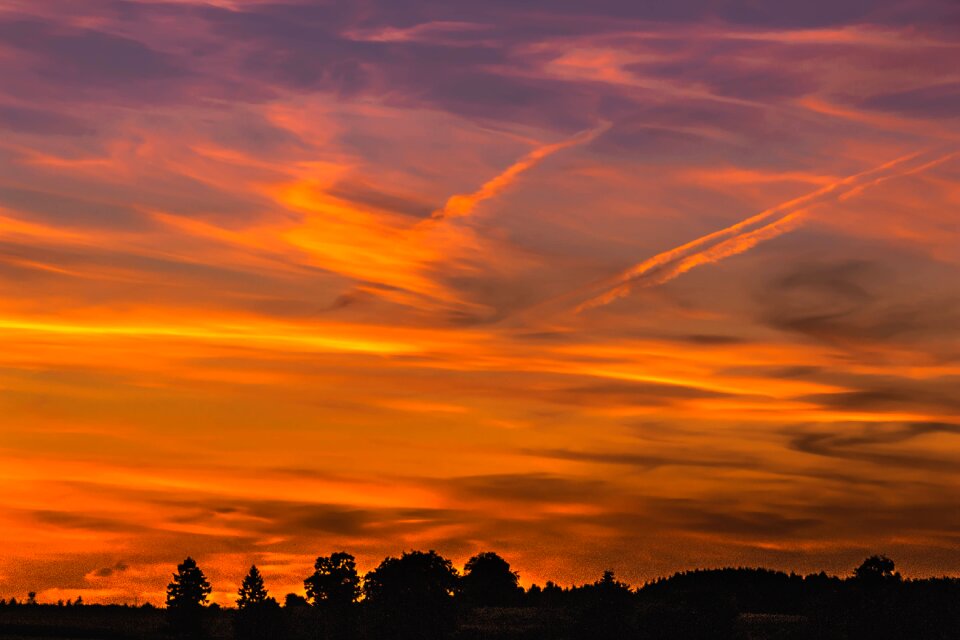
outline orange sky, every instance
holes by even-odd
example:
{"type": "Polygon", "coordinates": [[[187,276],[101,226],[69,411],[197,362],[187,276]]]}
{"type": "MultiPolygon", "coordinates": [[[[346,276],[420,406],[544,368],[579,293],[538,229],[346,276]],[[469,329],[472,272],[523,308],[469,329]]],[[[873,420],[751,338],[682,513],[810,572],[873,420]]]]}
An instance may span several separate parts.
{"type": "Polygon", "coordinates": [[[953,2],[810,2],[803,10],[690,1],[681,12],[613,0],[552,4],[395,2],[262,4],[257,2],[0,0],[0,537],[0,596],[160,602],[174,564],[191,553],[213,581],[216,600],[228,604],[251,562],[260,566],[274,595],[300,590],[315,556],[345,548],[369,571],[387,554],[432,547],[461,565],[474,552],[496,549],[530,582],[594,580],[607,567],[632,584],[692,566],[764,565],[787,570],[849,572],[868,552],[891,555],[906,575],[960,574],[960,155],[957,8],[953,2]]]}

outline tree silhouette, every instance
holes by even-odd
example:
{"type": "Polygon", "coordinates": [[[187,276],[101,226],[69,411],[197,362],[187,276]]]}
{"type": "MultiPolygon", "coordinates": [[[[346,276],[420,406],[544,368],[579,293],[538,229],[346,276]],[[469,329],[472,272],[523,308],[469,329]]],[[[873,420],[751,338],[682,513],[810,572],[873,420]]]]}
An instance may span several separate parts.
{"type": "Polygon", "coordinates": [[[212,590],[202,571],[191,557],[187,557],[177,568],[177,573],[173,574],[172,582],[168,584],[166,600],[168,608],[182,609],[199,608],[206,604],[208,597],[212,590]]]}
{"type": "Polygon", "coordinates": [[[308,599],[316,606],[327,606],[331,608],[342,609],[356,602],[360,594],[360,579],[356,569],[354,556],[345,552],[338,552],[328,556],[321,556],[316,559],[314,566],[315,572],[303,582],[308,599]]]}
{"type": "Polygon", "coordinates": [[[201,620],[203,608],[212,589],[210,584],[206,579],[202,571],[191,557],[187,557],[183,562],[177,566],[177,571],[173,576],[172,582],[168,584],[166,599],[169,620],[174,631],[187,636],[196,636],[200,634],[201,628],[201,620]]]}
{"type": "Polygon", "coordinates": [[[302,583],[308,598],[316,609],[315,619],[317,626],[316,632],[320,637],[330,640],[337,638],[349,638],[356,635],[356,604],[360,596],[360,579],[354,557],[345,551],[340,551],[328,556],[319,556],[313,566],[313,573],[302,583]]]}
{"type": "Polygon", "coordinates": [[[240,588],[238,592],[239,597],[236,602],[239,609],[244,609],[248,607],[262,604],[268,599],[268,593],[265,588],[264,581],[261,574],[256,565],[252,565],[247,575],[243,580],[240,588]]]}
{"type": "Polygon", "coordinates": [[[854,578],[848,581],[839,601],[837,609],[842,615],[833,614],[833,624],[841,623],[851,638],[877,640],[896,639],[908,637],[931,637],[913,633],[917,621],[904,625],[910,616],[902,596],[900,575],[895,572],[895,563],[884,555],[875,555],[867,558],[853,572],[854,578]]]}
{"type": "Polygon", "coordinates": [[[263,577],[256,566],[252,565],[238,592],[239,597],[236,602],[239,610],[234,619],[235,635],[238,640],[267,640],[278,637],[283,637],[283,622],[279,606],[275,599],[269,596],[264,584],[263,577]]]}
{"type": "Polygon", "coordinates": [[[585,639],[599,637],[612,638],[626,637],[631,635],[635,625],[636,597],[629,585],[616,579],[613,571],[605,570],[599,580],[580,589],[579,606],[576,628],[576,637],[585,639]]]}
{"type": "Polygon", "coordinates": [[[314,572],[303,582],[307,596],[316,609],[317,634],[327,640],[352,637],[356,635],[356,604],[360,594],[360,578],[356,569],[355,558],[351,554],[341,551],[328,556],[317,557],[314,566],[314,572]]]}
{"type": "Polygon", "coordinates": [[[363,588],[366,601],[373,614],[373,624],[378,638],[417,639],[427,638],[436,639],[445,638],[453,632],[455,619],[454,596],[458,589],[459,576],[451,562],[432,550],[428,552],[414,551],[402,554],[400,558],[388,557],[377,568],[366,575],[363,588]]]}
{"type": "Polygon", "coordinates": [[[470,558],[464,568],[464,575],[461,581],[462,594],[467,603],[474,606],[497,607],[512,606],[518,603],[523,591],[519,586],[519,574],[511,570],[509,563],[494,552],[484,552],[470,558]]]}
{"type": "Polygon", "coordinates": [[[900,575],[895,570],[895,566],[894,561],[882,555],[875,555],[869,557],[858,567],[854,571],[854,576],[860,580],[875,582],[886,579],[891,579],[900,580],[900,575]]]}

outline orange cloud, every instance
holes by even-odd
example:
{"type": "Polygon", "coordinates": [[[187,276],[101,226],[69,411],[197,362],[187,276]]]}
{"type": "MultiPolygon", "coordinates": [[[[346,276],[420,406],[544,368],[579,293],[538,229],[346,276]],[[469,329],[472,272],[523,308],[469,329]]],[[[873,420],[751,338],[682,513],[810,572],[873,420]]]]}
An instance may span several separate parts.
{"type": "Polygon", "coordinates": [[[493,198],[517,180],[519,175],[529,170],[551,155],[567,148],[588,143],[610,129],[611,123],[605,122],[593,128],[579,133],[563,141],[538,147],[493,178],[484,183],[478,191],[468,194],[459,194],[450,197],[442,208],[433,213],[433,218],[439,220],[469,216],[481,202],[493,198]]]}

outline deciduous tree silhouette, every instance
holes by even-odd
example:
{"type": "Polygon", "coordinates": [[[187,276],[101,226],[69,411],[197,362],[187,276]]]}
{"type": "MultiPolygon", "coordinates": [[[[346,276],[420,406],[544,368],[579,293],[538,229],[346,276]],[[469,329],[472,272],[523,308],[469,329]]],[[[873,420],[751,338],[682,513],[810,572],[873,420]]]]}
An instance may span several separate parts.
{"type": "Polygon", "coordinates": [[[875,555],[869,557],[854,570],[854,576],[843,603],[843,609],[845,616],[844,624],[850,637],[879,640],[908,637],[912,629],[905,628],[903,624],[907,616],[902,599],[901,576],[895,570],[895,563],[884,555],[875,555]]]}
{"type": "Polygon", "coordinates": [[[497,607],[515,606],[519,602],[523,592],[519,585],[519,574],[511,570],[509,563],[495,552],[483,552],[470,558],[464,568],[464,575],[461,581],[461,592],[466,603],[472,606],[497,607]]]}
{"type": "Polygon", "coordinates": [[[321,556],[316,559],[314,566],[314,573],[304,581],[307,597],[315,607],[319,634],[326,640],[336,640],[353,637],[356,633],[356,604],[360,594],[360,578],[357,572],[354,555],[344,552],[338,552],[328,556],[321,556]]]}
{"type": "Polygon", "coordinates": [[[398,639],[441,639],[447,637],[454,631],[455,623],[454,596],[458,590],[459,576],[451,562],[432,550],[428,552],[414,551],[402,554],[400,558],[388,557],[377,568],[366,575],[363,589],[367,605],[371,611],[375,637],[398,639]]]}
{"type": "Polygon", "coordinates": [[[314,573],[304,581],[304,585],[308,599],[316,606],[324,606],[341,609],[346,608],[358,600],[360,593],[360,579],[356,569],[355,558],[351,554],[344,552],[338,552],[328,556],[321,556],[316,559],[314,566],[314,573]]]}
{"type": "Polygon", "coordinates": [[[168,584],[166,599],[169,620],[174,631],[184,636],[191,637],[201,636],[202,626],[202,616],[203,608],[212,589],[210,584],[197,564],[190,556],[177,566],[177,571],[173,576],[172,582],[168,584]]]}
{"type": "Polygon", "coordinates": [[[895,565],[894,561],[882,555],[875,555],[869,557],[858,567],[854,571],[854,576],[859,580],[876,582],[886,579],[900,580],[900,574],[895,572],[895,565]]]}

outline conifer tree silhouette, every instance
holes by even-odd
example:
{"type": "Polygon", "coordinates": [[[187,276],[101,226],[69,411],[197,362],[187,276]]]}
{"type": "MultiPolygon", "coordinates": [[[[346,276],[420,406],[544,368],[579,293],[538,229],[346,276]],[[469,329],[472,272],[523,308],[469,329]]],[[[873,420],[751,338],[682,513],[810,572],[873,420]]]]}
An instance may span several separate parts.
{"type": "Polygon", "coordinates": [[[200,636],[202,612],[212,588],[202,571],[191,557],[187,557],[177,568],[177,573],[173,574],[172,582],[168,585],[166,598],[169,620],[174,631],[188,637],[200,636]]]}
{"type": "Polygon", "coordinates": [[[244,609],[248,607],[263,604],[269,598],[268,593],[265,587],[263,578],[259,570],[256,565],[252,565],[247,575],[243,580],[240,588],[238,592],[238,598],[236,602],[239,609],[244,609]]]}
{"type": "Polygon", "coordinates": [[[256,565],[252,565],[242,582],[236,602],[239,610],[234,618],[235,636],[236,640],[271,640],[285,637],[284,623],[279,606],[276,600],[268,594],[262,575],[256,565]]]}

